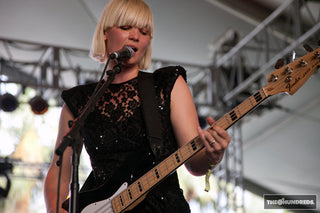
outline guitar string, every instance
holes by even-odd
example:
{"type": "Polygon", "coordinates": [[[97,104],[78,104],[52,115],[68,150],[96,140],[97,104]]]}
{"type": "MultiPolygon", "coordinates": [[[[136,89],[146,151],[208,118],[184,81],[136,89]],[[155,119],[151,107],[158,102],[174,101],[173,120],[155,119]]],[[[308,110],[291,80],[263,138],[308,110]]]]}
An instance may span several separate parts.
{"type": "MultiPolygon", "coordinates": [[[[246,109],[251,107],[247,105],[252,105],[249,99],[254,97],[255,94],[254,94],[247,99],[238,106],[236,107],[218,121],[222,120],[221,121],[221,127],[227,126],[229,125],[225,123],[227,122],[228,124],[227,117],[233,110],[237,115],[240,115],[241,118],[242,116],[246,113],[250,111],[253,108],[258,105],[268,97],[271,97],[269,96],[261,97],[264,99],[259,102],[253,107],[250,109],[248,110],[246,109]],[[246,112],[243,114],[244,113],[239,113],[235,110],[244,111],[244,108],[246,112]]],[[[287,76],[289,76],[296,77],[302,74],[301,71],[299,72],[294,72],[290,74],[286,74],[284,75],[276,82],[275,83],[276,86],[273,88],[278,89],[282,87],[282,85],[286,82],[279,82],[282,80],[286,81],[285,80],[287,76]]],[[[308,56],[309,54],[305,56],[300,58],[296,61],[291,64],[294,68],[294,66],[299,66],[299,61],[302,59],[308,58],[308,56]]],[[[317,64],[319,64],[319,62],[314,62],[314,59],[310,58],[310,65],[307,65],[309,68],[317,64]]],[[[310,76],[306,75],[308,77],[308,79],[314,72],[311,71],[309,75],[311,75],[310,76]]],[[[315,55],[311,53],[311,57],[315,55]]],[[[259,90],[261,96],[261,92],[260,92],[262,89],[259,90]]],[[[263,88],[265,88],[269,85],[267,85],[263,88]]],[[[285,69],[283,68],[281,71],[282,71],[285,69]]],[[[289,66],[290,66],[290,64],[286,65],[289,66]]],[[[305,69],[306,68],[302,69],[305,70],[305,69]]],[[[215,122],[218,123],[218,122],[219,121],[215,122]]]]}
{"type": "MultiPolygon", "coordinates": [[[[167,170],[166,174],[161,174],[163,173],[163,169],[161,169],[161,166],[167,165],[169,167],[173,167],[170,172],[174,171],[176,167],[177,168],[183,164],[184,163],[178,163],[178,166],[174,165],[176,161],[174,159],[168,160],[170,159],[165,159],[165,160],[156,167],[155,167],[145,175],[144,175],[146,178],[148,182],[155,179],[153,171],[157,168],[160,168],[160,173],[162,177],[167,175],[168,171],[167,170]]],[[[199,145],[201,146],[197,149],[202,149],[204,146],[198,142],[197,144],[197,141],[198,137],[197,137],[192,140],[186,144],[188,146],[184,146],[180,149],[168,157],[173,158],[174,158],[174,155],[178,154],[180,157],[181,162],[186,162],[185,157],[189,158],[190,156],[194,155],[195,151],[190,153],[190,151],[188,147],[189,145],[190,147],[193,140],[199,147],[199,145]]],[[[128,189],[121,193],[122,194],[121,199],[122,197],[123,202],[126,202],[123,200],[128,200],[129,202],[128,206],[132,200],[132,199],[129,198],[128,191],[134,192],[138,194],[140,194],[140,193],[136,191],[136,187],[133,187],[137,184],[136,181],[128,189]],[[125,199],[126,196],[129,199],[125,199]]],[[[229,114],[225,114],[227,115],[225,116],[216,122],[216,126],[217,125],[224,127],[226,118],[229,114]]],[[[246,108],[248,107],[243,104],[251,101],[248,99],[253,97],[251,96],[246,100],[238,106],[239,110],[242,111],[244,110],[239,108],[246,108]]],[[[144,186],[146,186],[146,183],[140,178],[144,186]]],[[[151,188],[149,182],[148,184],[148,189],[144,191],[146,191],[151,188]]],[[[151,182],[151,186],[155,185],[151,182]]],[[[237,121],[235,120],[234,119],[233,123],[237,121]]],[[[251,105],[253,104],[248,104],[251,105]]]]}
{"type": "MultiPolygon", "coordinates": [[[[252,109],[257,106],[267,98],[270,97],[261,90],[269,85],[266,86],[259,90],[244,101],[216,122],[215,124],[225,129],[228,127],[232,126],[235,122],[239,120],[247,113],[252,109]],[[238,117],[230,124],[228,117],[233,111],[238,117]],[[256,101],[254,95],[259,92],[261,99],[260,101],[256,101]],[[253,98],[256,103],[254,106],[251,100],[249,100],[253,98]]],[[[175,166],[175,159],[170,160],[170,158],[174,158],[173,154],[174,155],[179,153],[177,152],[180,151],[180,156],[182,157],[188,154],[188,158],[194,155],[196,151],[190,153],[187,146],[190,146],[193,140],[198,146],[200,141],[197,141],[198,137],[196,137],[180,149],[172,154],[157,166],[148,172],[142,177],[138,179],[142,183],[146,182],[141,179],[146,176],[147,182],[150,179],[154,180],[156,178],[151,178],[154,176],[153,171],[157,168],[159,168],[158,172],[161,177],[157,179],[162,179],[184,163],[186,160],[184,159],[181,160],[182,163],[178,163],[178,166],[175,166]],[[162,167],[165,166],[167,170],[165,174],[162,174],[164,169],[162,167]],[[167,169],[172,166],[174,169],[167,169]],[[153,176],[150,178],[147,177],[149,175],[153,176]]],[[[287,76],[291,76],[295,77],[301,74],[301,72],[295,72],[288,75],[283,75],[275,84],[275,89],[281,88],[284,82],[280,82],[281,80],[285,80],[287,76]]],[[[128,189],[135,194],[141,194],[139,189],[136,186],[139,181],[135,181],[128,189]]],[[[155,181],[155,183],[149,184],[148,190],[159,181],[155,181]]],[[[291,64],[294,66],[299,65],[299,61],[291,64]]],[[[204,147],[201,143],[198,149],[202,149],[204,147]]],[[[298,60],[305,59],[308,55],[305,56],[298,59],[298,60]]],[[[313,73],[312,71],[308,79],[313,73]]],[[[310,65],[306,66],[310,68],[310,65]]],[[[132,200],[131,198],[127,200],[132,200]]],[[[311,65],[318,64],[316,63],[311,65]]],[[[290,65],[289,63],[287,67],[290,65]]]]}

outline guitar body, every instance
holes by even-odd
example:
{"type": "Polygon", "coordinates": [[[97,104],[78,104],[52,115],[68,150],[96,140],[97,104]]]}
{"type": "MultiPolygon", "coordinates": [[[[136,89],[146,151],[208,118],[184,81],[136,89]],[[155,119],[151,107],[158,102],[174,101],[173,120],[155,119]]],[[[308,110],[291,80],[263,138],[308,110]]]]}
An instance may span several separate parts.
{"type": "MultiPolygon", "coordinates": [[[[122,192],[132,183],[141,176],[147,171],[154,166],[154,159],[153,155],[147,155],[148,152],[145,152],[141,149],[130,156],[129,156],[121,168],[116,171],[109,181],[97,188],[92,188],[94,181],[93,173],[90,174],[80,191],[78,196],[79,200],[78,205],[79,212],[84,213],[103,212],[109,213],[113,213],[112,205],[112,201],[118,194],[122,192]]],[[[68,210],[69,206],[69,198],[62,205],[64,209],[68,210]]],[[[137,200],[134,206],[141,202],[143,200],[137,200]]]]}
{"type": "MultiPolygon", "coordinates": [[[[96,202],[91,199],[90,200],[91,195],[95,195],[95,193],[93,192],[82,196],[80,203],[81,206],[80,209],[84,206],[86,206],[81,210],[81,213],[114,213],[112,206],[112,199],[126,189],[128,185],[128,183],[123,183],[120,187],[112,196],[100,201],[96,202]],[[86,200],[90,199],[89,202],[86,203],[81,202],[82,201],[88,201],[86,200]],[[90,203],[89,205],[87,204],[90,203]]],[[[98,197],[101,198],[103,197],[98,197]]]]}

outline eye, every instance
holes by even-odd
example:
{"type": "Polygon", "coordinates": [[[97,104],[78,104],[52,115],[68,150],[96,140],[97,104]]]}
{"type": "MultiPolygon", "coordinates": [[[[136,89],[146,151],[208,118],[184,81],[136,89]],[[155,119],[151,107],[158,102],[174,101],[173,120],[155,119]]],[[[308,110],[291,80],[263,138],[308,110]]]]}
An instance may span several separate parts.
{"type": "Polygon", "coordinates": [[[132,28],[131,26],[127,25],[123,26],[118,27],[123,30],[128,30],[132,28]]]}
{"type": "Polygon", "coordinates": [[[140,33],[143,35],[149,35],[150,32],[149,31],[147,28],[142,28],[141,30],[140,28],[140,33]]]}

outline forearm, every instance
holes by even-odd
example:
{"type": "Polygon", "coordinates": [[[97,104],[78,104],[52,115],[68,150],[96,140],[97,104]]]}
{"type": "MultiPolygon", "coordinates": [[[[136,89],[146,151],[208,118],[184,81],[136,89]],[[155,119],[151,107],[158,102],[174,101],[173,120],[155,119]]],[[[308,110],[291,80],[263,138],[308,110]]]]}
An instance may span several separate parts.
{"type": "MultiPolygon", "coordinates": [[[[49,213],[55,213],[56,211],[57,205],[58,185],[58,178],[57,173],[53,171],[53,172],[49,170],[49,171],[45,180],[44,187],[44,195],[47,211],[49,213]]],[[[63,202],[67,197],[69,193],[69,183],[66,179],[62,179],[61,182],[60,186],[59,201],[59,212],[63,213],[64,212],[68,212],[61,208],[63,202]]]]}
{"type": "Polygon", "coordinates": [[[208,158],[205,152],[205,149],[202,149],[202,150],[185,163],[185,165],[188,170],[192,175],[199,176],[205,175],[208,171],[209,168],[212,168],[217,165],[220,161],[214,162],[208,158]]]}

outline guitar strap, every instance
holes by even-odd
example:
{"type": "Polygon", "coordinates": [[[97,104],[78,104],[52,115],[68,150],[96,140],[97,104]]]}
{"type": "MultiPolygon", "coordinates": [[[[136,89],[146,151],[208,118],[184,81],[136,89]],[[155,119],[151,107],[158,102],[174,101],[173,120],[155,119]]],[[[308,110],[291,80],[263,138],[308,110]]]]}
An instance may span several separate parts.
{"type": "Polygon", "coordinates": [[[140,100],[142,108],[143,115],[146,127],[147,135],[150,145],[152,151],[157,160],[158,160],[160,156],[163,143],[160,112],[159,113],[156,101],[156,94],[154,84],[153,74],[145,72],[140,71],[138,75],[138,88],[140,95],[140,100]]]}

